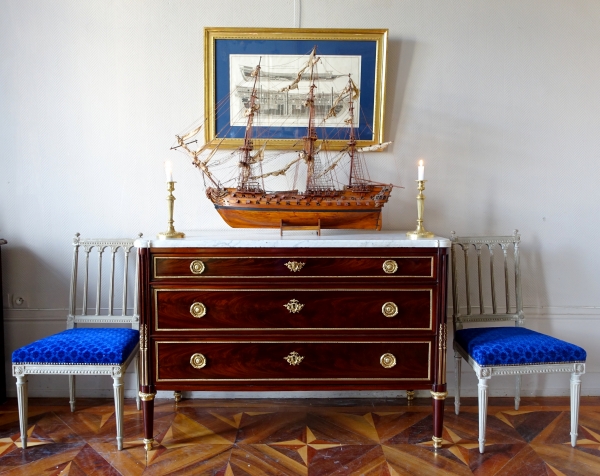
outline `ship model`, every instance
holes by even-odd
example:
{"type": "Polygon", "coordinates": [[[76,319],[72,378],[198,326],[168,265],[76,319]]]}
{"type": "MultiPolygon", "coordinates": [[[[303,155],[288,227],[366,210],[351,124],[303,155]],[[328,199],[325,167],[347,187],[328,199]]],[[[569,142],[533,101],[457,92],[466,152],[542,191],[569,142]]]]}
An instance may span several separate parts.
{"type": "MultiPolygon", "coordinates": [[[[216,155],[222,140],[217,139],[196,149],[191,146],[203,125],[177,137],[177,147],[186,152],[192,159],[192,164],[200,170],[204,177],[206,194],[224,221],[233,228],[268,228],[369,229],[380,230],[382,225],[382,209],[389,199],[393,185],[371,181],[367,175],[364,152],[383,150],[389,143],[357,148],[355,125],[355,104],[360,92],[349,74],[346,86],[335,97],[324,99],[323,94],[315,92],[318,75],[316,66],[319,61],[315,47],[301,69],[294,75],[267,72],[266,77],[293,80],[284,89],[265,91],[257,86],[261,75],[260,60],[253,70],[243,69],[244,80],[252,79],[252,86],[238,87],[234,94],[242,99],[246,117],[243,144],[236,150],[222,157],[216,155]],[[274,109],[267,104],[277,95],[297,89],[300,81],[308,81],[308,90],[299,105],[297,96],[292,97],[288,113],[277,107],[277,114],[306,114],[308,125],[299,151],[284,151],[288,155],[293,154],[293,159],[274,170],[265,171],[267,160],[266,143],[256,148],[255,125],[263,110],[274,109]],[[343,110],[347,112],[344,130],[347,130],[346,144],[342,150],[334,151],[327,150],[327,140],[319,139],[317,133],[317,121],[337,116],[343,110]],[[305,180],[302,189],[294,184],[294,188],[287,190],[269,190],[266,184],[271,179],[290,174],[297,176],[299,166],[305,169],[305,180]],[[215,170],[227,159],[236,159],[237,167],[235,181],[232,185],[218,179],[215,170]],[[341,185],[337,179],[336,169],[342,165],[349,167],[347,181],[341,185]]],[[[325,79],[332,79],[333,75],[327,71],[325,79]]]]}

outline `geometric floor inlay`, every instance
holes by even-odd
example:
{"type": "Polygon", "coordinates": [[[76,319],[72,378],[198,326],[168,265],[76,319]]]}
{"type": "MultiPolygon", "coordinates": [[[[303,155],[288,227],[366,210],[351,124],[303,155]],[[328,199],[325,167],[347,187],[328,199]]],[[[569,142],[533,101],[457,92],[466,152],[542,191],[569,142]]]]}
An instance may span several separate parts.
{"type": "Polygon", "coordinates": [[[441,449],[435,450],[431,442],[432,430],[431,400],[418,398],[410,406],[405,399],[290,399],[184,400],[177,404],[170,400],[157,400],[155,404],[154,447],[147,454],[143,446],[143,420],[133,400],[125,400],[124,450],[116,450],[113,400],[79,399],[77,411],[70,413],[68,400],[46,399],[29,399],[28,449],[22,450],[15,399],[0,407],[0,474],[65,476],[100,475],[217,475],[221,476],[280,475],[485,475],[600,475],[600,397],[582,397],[576,449],[570,446],[569,397],[549,398],[522,398],[519,411],[514,411],[512,398],[489,398],[485,453],[479,454],[477,401],[473,398],[463,398],[460,415],[455,415],[453,401],[447,399],[441,449]]]}

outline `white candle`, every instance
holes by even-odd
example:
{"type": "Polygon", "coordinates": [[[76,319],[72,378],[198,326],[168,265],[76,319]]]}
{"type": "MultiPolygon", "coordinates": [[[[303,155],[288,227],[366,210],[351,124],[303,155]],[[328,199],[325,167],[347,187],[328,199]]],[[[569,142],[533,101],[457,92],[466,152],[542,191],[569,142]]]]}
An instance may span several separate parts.
{"type": "Polygon", "coordinates": [[[172,162],[170,161],[165,161],[165,165],[166,181],[169,182],[173,182],[172,167],[172,162]]]}
{"type": "Polygon", "coordinates": [[[419,161],[418,170],[418,180],[422,181],[423,179],[424,181],[424,164],[423,160],[421,160],[419,161]]]}

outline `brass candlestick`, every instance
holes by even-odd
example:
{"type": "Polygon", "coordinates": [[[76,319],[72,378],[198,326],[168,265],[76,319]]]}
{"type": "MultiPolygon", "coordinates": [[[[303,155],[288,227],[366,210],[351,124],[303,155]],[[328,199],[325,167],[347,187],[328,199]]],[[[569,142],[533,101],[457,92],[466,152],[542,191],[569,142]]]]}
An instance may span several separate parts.
{"type": "Polygon", "coordinates": [[[168,206],[169,219],[168,221],[169,227],[167,231],[158,234],[158,239],[175,239],[184,238],[185,234],[181,232],[177,232],[174,228],[173,224],[174,222],[173,218],[174,204],[175,198],[172,192],[174,191],[175,187],[173,181],[167,181],[167,190],[170,194],[167,196],[168,206]]]}
{"type": "Polygon", "coordinates": [[[418,210],[417,226],[416,230],[411,232],[407,232],[407,236],[412,239],[425,238],[430,238],[434,236],[434,234],[425,230],[423,226],[424,204],[425,199],[425,195],[422,193],[425,188],[425,180],[417,180],[419,193],[416,198],[417,198],[417,212],[418,210]]]}

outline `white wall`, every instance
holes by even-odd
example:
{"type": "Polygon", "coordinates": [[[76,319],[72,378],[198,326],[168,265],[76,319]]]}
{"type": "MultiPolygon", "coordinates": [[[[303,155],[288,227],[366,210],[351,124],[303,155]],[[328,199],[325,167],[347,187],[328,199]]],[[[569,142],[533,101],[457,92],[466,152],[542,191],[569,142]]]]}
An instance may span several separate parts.
{"type": "MultiPolygon", "coordinates": [[[[225,228],[204,196],[199,175],[180,154],[169,151],[175,136],[203,114],[203,26],[338,28],[389,28],[385,136],[395,142],[388,151],[373,157],[370,174],[407,187],[396,191],[384,211],[384,228],[415,229],[416,161],[423,157],[427,163],[426,228],[439,234],[499,234],[522,231],[524,263],[524,299],[532,328],[553,333],[588,349],[588,372],[583,381],[582,394],[600,395],[599,283],[600,256],[592,239],[598,232],[598,166],[600,155],[600,2],[547,0],[457,1],[425,0],[234,0],[208,1],[120,0],[0,0],[0,235],[10,242],[2,250],[7,359],[15,348],[34,338],[62,328],[67,304],[71,237],[77,230],[86,237],[152,235],[167,228],[163,160],[174,160],[176,185],[176,229],[225,228]],[[24,297],[26,305],[15,310],[7,300],[7,293],[24,297]]],[[[525,378],[525,394],[567,394],[566,376],[525,378]]],[[[31,395],[67,394],[39,376],[30,381],[31,395]]],[[[493,394],[509,393],[513,380],[492,381],[493,394]]],[[[99,390],[92,390],[93,383],[79,385],[83,393],[112,392],[109,381],[99,390]]],[[[474,392],[475,381],[469,373],[463,379],[474,392]]],[[[8,376],[9,390],[14,395],[13,377],[8,376]]]]}

